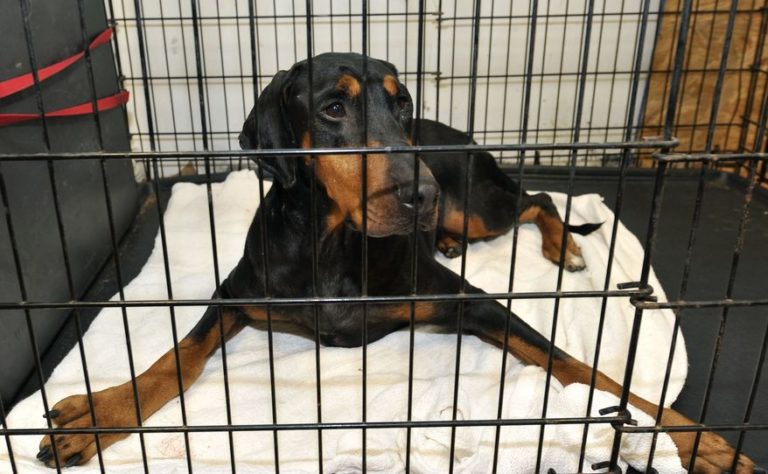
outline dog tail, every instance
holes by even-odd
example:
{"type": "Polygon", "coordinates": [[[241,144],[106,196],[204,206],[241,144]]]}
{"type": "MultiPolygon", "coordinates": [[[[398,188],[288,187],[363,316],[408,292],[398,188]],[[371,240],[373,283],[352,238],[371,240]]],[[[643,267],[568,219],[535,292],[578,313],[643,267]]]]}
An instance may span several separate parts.
{"type": "Polygon", "coordinates": [[[569,232],[585,236],[590,234],[600,228],[604,222],[598,223],[589,223],[578,225],[567,225],[569,232]]]}

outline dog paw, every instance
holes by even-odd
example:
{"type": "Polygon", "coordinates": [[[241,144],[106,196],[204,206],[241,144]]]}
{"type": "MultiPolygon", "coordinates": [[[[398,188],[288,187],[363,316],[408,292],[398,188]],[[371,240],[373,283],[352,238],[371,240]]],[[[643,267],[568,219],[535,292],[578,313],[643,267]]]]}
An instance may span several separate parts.
{"type": "Polygon", "coordinates": [[[582,256],[566,252],[565,261],[565,269],[571,272],[576,272],[584,270],[586,268],[586,264],[582,256]]]}
{"type": "MultiPolygon", "coordinates": [[[[58,467],[69,467],[86,463],[96,454],[98,449],[102,449],[128,436],[128,434],[98,434],[98,446],[95,434],[72,434],[43,436],[36,458],[50,468],[58,467]]],[[[99,392],[93,393],[93,402],[96,413],[97,427],[124,427],[137,425],[133,403],[126,403],[131,397],[119,386],[99,392]]],[[[60,400],[48,413],[42,416],[49,418],[56,427],[61,428],[80,429],[93,427],[90,406],[86,395],[74,395],[60,400]]]]}
{"type": "MultiPolygon", "coordinates": [[[[751,474],[760,471],[755,469],[753,461],[743,454],[737,454],[735,449],[723,438],[714,432],[701,432],[695,459],[692,460],[692,454],[696,445],[696,432],[668,432],[677,446],[681,461],[684,467],[691,472],[704,474],[732,472],[736,474],[751,474]],[[735,460],[735,471],[731,470],[735,460]]],[[[665,425],[696,425],[693,421],[670,409],[665,409],[662,421],[665,425]]]]}
{"type": "MultiPolygon", "coordinates": [[[[581,253],[581,249],[571,240],[571,236],[569,234],[569,243],[564,254],[563,268],[570,272],[576,272],[584,270],[586,267],[586,263],[581,253]]],[[[561,251],[559,245],[549,244],[545,240],[545,244],[542,248],[542,252],[545,257],[546,258],[556,265],[560,265],[560,255],[561,251]]]]}
{"type": "MultiPolygon", "coordinates": [[[[681,449],[680,454],[685,466],[695,473],[716,473],[733,472],[737,474],[751,474],[755,472],[755,466],[752,460],[742,454],[738,455],[735,471],[730,471],[737,453],[730,444],[717,434],[710,432],[704,432],[701,436],[695,460],[691,461],[691,450],[681,449]]],[[[695,439],[695,434],[689,433],[682,433],[688,437],[683,443],[693,447],[695,439]]]]}
{"type": "Polygon", "coordinates": [[[461,242],[451,237],[446,236],[438,240],[437,245],[438,250],[444,255],[448,258],[454,258],[458,257],[462,255],[462,246],[461,242]]]}

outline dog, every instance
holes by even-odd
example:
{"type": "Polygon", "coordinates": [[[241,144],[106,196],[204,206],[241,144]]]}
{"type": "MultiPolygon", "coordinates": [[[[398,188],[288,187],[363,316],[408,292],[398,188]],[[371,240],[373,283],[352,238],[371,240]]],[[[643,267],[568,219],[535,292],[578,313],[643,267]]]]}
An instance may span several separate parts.
{"type": "MultiPolygon", "coordinates": [[[[416,155],[404,152],[360,155],[331,154],[297,157],[278,155],[260,157],[260,164],[275,180],[260,206],[248,232],[243,257],[214,294],[215,298],[244,298],[349,297],[363,295],[362,276],[366,270],[366,293],[371,296],[411,295],[413,283],[418,295],[472,294],[483,293],[434,260],[436,249],[454,258],[462,252],[465,218],[468,241],[494,238],[517,223],[533,222],[541,229],[545,257],[573,272],[585,268],[581,253],[546,194],[529,195],[499,170],[489,153],[473,153],[472,168],[465,166],[466,152],[416,155]],[[470,196],[464,196],[468,171],[474,184],[470,196]],[[368,262],[362,260],[363,244],[367,245],[368,262]],[[416,260],[418,270],[413,277],[411,259],[416,260]],[[465,197],[469,198],[468,216],[464,210],[465,197]],[[361,201],[365,189],[367,208],[361,201]],[[270,237],[264,241],[263,225],[270,237]]],[[[285,321],[304,328],[326,346],[354,347],[372,342],[412,323],[428,323],[457,331],[457,313],[463,308],[462,329],[506,350],[525,363],[547,368],[550,356],[550,342],[498,302],[486,299],[437,301],[355,303],[323,303],[316,305],[253,305],[209,307],[194,328],[177,344],[181,381],[177,377],[177,355],[172,348],[135,379],[141,414],[137,415],[131,381],[92,394],[97,427],[134,427],[195,382],[212,353],[246,326],[285,321]],[[368,319],[364,340],[363,311],[368,319]]],[[[433,121],[413,122],[413,101],[392,63],[368,58],[355,54],[326,53],[298,63],[289,70],[278,72],[262,93],[244,124],[239,143],[246,149],[373,147],[406,147],[412,143],[412,129],[419,127],[420,144],[470,144],[467,135],[433,121]]],[[[38,459],[50,466],[84,464],[97,453],[94,434],[55,435],[55,450],[48,435],[41,440],[38,459]]],[[[694,471],[704,473],[729,471],[737,453],[723,438],[711,432],[701,432],[694,471]]],[[[72,395],[60,401],[45,415],[61,428],[81,428],[93,426],[87,395],[72,395]]],[[[551,349],[552,375],[564,385],[591,382],[593,369],[555,347],[551,349]]],[[[670,432],[684,463],[688,463],[695,445],[696,433],[670,432]]],[[[620,397],[622,386],[596,371],[596,387],[620,397]]],[[[672,409],[663,409],[663,425],[691,425],[695,423],[672,409]]],[[[631,393],[629,403],[655,418],[659,407],[631,393]]],[[[739,473],[753,472],[754,464],[743,454],[734,462],[739,473]]],[[[129,434],[99,434],[101,450],[129,434]]],[[[588,233],[594,226],[572,230],[588,233]]]]}

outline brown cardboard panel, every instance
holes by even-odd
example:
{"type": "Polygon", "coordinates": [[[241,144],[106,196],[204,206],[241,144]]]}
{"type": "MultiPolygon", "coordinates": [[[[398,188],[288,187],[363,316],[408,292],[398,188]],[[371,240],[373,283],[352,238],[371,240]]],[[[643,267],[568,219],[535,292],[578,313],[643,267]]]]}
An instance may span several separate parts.
{"type": "MultiPolygon", "coordinates": [[[[761,57],[757,58],[759,33],[766,1],[744,0],[738,2],[733,31],[712,140],[711,151],[738,151],[742,145],[751,148],[756,128],[745,123],[745,114],[749,113],[752,120],[756,120],[762,98],[765,93],[768,64],[768,48],[764,48],[761,57]],[[751,86],[756,93],[750,95],[751,86]],[[763,72],[754,70],[754,65],[763,72]]],[[[705,151],[710,120],[731,5],[730,0],[700,0],[694,2],[689,27],[686,52],[683,64],[683,73],[673,135],[681,139],[677,151],[688,152],[705,151]]],[[[661,135],[668,101],[682,6],[681,0],[667,1],[653,58],[648,97],[644,118],[642,136],[661,135]]]]}

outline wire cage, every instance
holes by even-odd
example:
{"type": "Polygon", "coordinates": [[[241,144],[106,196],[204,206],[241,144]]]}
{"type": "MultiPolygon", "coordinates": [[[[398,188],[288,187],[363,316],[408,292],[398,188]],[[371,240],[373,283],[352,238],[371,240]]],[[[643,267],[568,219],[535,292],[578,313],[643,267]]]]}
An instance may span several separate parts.
{"type": "MultiPolygon", "coordinates": [[[[268,326],[271,394],[270,423],[233,422],[229,397],[236,380],[227,380],[227,350],[222,349],[226,414],[220,423],[188,423],[184,395],[179,399],[182,422],[118,427],[56,428],[49,418],[45,428],[19,428],[6,421],[19,397],[0,406],[0,420],[6,459],[0,471],[25,472],[22,455],[13,455],[17,440],[66,433],[132,433],[141,439],[141,468],[148,472],[153,462],[145,447],[156,433],[183,433],[181,469],[194,470],[189,436],[205,432],[225,434],[229,463],[222,470],[244,470],[234,447],[241,432],[264,432],[274,451],[274,471],[279,471],[285,432],[302,431],[316,434],[316,446],[305,446],[319,471],[334,469],[323,462],[323,433],[351,429],[361,441],[362,470],[372,469],[365,441],[373,430],[398,429],[408,433],[402,453],[405,471],[417,470],[411,458],[411,433],[419,429],[450,429],[450,460],[441,471],[454,471],[457,430],[468,427],[490,427],[497,433],[491,471],[500,471],[498,433],[513,426],[532,426],[541,432],[531,471],[545,471],[543,433],[555,425],[584,425],[578,469],[617,472],[622,438],[634,433],[651,433],[654,447],[660,433],[716,431],[758,463],[768,463],[768,406],[763,377],[768,335],[764,270],[766,264],[768,121],[768,5],[762,1],[581,0],[516,2],[512,0],[270,1],[107,0],[102,8],[113,33],[111,52],[117,77],[132,98],[120,110],[131,138],[128,149],[111,152],[104,144],[103,111],[89,114],[100,136],[94,149],[59,152],[44,133],[45,153],[10,153],[0,142],[0,183],[9,266],[18,282],[19,297],[0,302],[0,317],[23,317],[33,357],[32,388],[42,388],[42,412],[48,413],[56,400],[46,395],[45,381],[60,358],[37,338],[34,314],[53,309],[66,312],[69,347],[80,351],[84,389],[92,393],[83,334],[99,310],[113,308],[121,318],[114,326],[124,330],[130,381],[141,371],[131,347],[131,311],[137,308],[166,307],[177,357],[182,334],[176,331],[176,313],[244,305],[277,311],[283,305],[406,303],[411,307],[434,296],[408,294],[395,297],[305,295],[301,298],[230,299],[193,294],[171,283],[164,219],[171,184],[192,181],[206,188],[213,284],[218,287],[228,271],[220,267],[212,187],[232,171],[254,168],[268,155],[320,157],[324,150],[241,150],[237,140],[244,120],[273,75],[297,62],[324,52],[356,52],[393,63],[414,99],[414,116],[436,120],[468,133],[478,145],[346,149],[339,153],[491,151],[503,171],[527,188],[565,192],[564,219],[568,223],[575,194],[600,192],[614,215],[607,266],[597,291],[564,291],[560,265],[555,289],[522,293],[510,287],[486,297],[507,302],[543,298],[554,303],[548,338],[555,339],[560,302],[591,298],[602,302],[591,365],[597,365],[601,346],[613,337],[603,331],[608,299],[630,302],[634,313],[627,331],[621,398],[601,416],[592,416],[593,378],[587,411],[578,417],[547,417],[547,394],[537,416],[460,419],[455,408],[459,396],[462,335],[456,339],[453,411],[445,420],[412,419],[414,332],[410,331],[407,417],[390,421],[368,420],[366,344],[362,346],[360,380],[363,396],[352,420],[323,421],[320,338],[316,336],[316,418],[286,422],[276,416],[281,394],[275,391],[272,322],[268,326]],[[658,347],[667,363],[657,368],[663,405],[681,327],[690,363],[688,379],[675,407],[693,420],[691,426],[664,426],[659,410],[650,426],[633,426],[633,414],[627,408],[641,325],[657,309],[672,310],[669,347],[658,347]],[[110,247],[98,278],[110,281],[116,298],[75,288],[69,252],[76,244],[62,217],[63,167],[96,162],[107,225],[99,227],[110,247]],[[9,188],[9,167],[36,164],[47,174],[58,251],[65,267],[68,295],[52,297],[27,275],[20,222],[9,188]],[[127,165],[144,190],[142,212],[154,218],[164,259],[161,281],[167,297],[147,299],[126,297],[128,247],[136,240],[141,216],[123,236],[113,214],[116,198],[109,167],[116,162],[127,165]],[[641,239],[644,250],[636,277],[613,286],[610,277],[620,219],[641,239]],[[600,463],[586,465],[587,427],[611,426],[611,453],[600,463]],[[651,284],[652,264],[667,295],[651,284]]],[[[28,0],[13,5],[26,40],[24,71],[40,71],[28,0]]],[[[82,29],[78,50],[84,51],[90,110],[99,110],[90,43],[95,35],[82,29]]],[[[32,74],[37,112],[47,114],[39,74],[32,74]]],[[[100,450],[90,465],[109,473],[110,466],[100,450]]],[[[268,177],[259,171],[257,197],[263,198],[268,177]]],[[[439,298],[467,302],[473,297],[462,292],[439,298]]],[[[37,118],[45,131],[59,118],[37,118]]],[[[83,19],[86,0],[71,1],[83,19]]],[[[644,464],[653,473],[653,447],[644,464]]],[[[544,366],[550,386],[552,359],[544,366]]],[[[696,448],[686,461],[695,467],[696,448]]],[[[465,277],[466,251],[459,272],[465,277]]]]}

